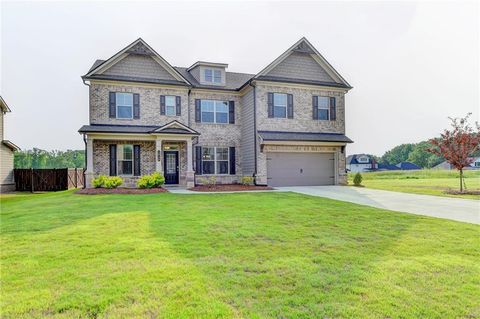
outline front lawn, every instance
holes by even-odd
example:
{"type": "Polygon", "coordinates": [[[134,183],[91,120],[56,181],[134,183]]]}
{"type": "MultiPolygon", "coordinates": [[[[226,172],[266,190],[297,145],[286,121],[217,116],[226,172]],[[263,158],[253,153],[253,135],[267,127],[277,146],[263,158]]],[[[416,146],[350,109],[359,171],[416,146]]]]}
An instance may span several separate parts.
{"type": "Polygon", "coordinates": [[[167,193],[143,195],[76,195],[69,192],[1,197],[1,318],[357,318],[475,318],[480,316],[478,297],[480,293],[480,226],[394,212],[321,198],[281,192],[267,193],[176,195],[167,193]]]}
{"type": "MultiPolygon", "coordinates": [[[[480,195],[456,195],[444,193],[450,189],[459,190],[459,175],[457,171],[451,170],[419,170],[417,171],[391,171],[369,172],[361,173],[363,177],[363,185],[369,188],[410,193],[462,198],[473,199],[480,199],[480,195]]],[[[480,190],[480,170],[469,170],[464,172],[466,184],[468,190],[480,190]]],[[[349,184],[353,184],[353,177],[356,173],[349,173],[349,184]]]]}

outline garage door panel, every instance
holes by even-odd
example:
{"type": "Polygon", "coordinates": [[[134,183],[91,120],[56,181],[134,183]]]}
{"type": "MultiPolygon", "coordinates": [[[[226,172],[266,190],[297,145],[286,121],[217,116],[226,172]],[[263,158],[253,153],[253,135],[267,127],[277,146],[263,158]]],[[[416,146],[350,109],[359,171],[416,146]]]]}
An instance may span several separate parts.
{"type": "Polygon", "coordinates": [[[269,185],[274,186],[303,186],[326,185],[330,185],[334,184],[334,153],[267,153],[267,180],[269,185]]]}

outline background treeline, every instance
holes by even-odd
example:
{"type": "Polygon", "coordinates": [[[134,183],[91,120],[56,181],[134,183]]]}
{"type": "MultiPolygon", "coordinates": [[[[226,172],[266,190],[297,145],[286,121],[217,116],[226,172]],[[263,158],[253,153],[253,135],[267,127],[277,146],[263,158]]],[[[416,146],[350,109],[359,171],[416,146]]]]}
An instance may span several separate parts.
{"type": "Polygon", "coordinates": [[[17,168],[83,168],[85,164],[85,156],[83,150],[74,150],[60,151],[56,150],[52,151],[46,151],[38,148],[34,148],[31,150],[19,151],[14,153],[14,167],[17,168]]]}

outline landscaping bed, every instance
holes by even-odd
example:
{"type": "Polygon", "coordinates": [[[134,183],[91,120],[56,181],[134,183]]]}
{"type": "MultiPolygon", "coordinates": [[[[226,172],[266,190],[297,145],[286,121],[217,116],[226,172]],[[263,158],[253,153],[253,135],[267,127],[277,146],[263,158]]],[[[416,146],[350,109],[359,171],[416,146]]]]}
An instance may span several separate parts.
{"type": "Polygon", "coordinates": [[[111,189],[103,188],[84,188],[86,189],[82,189],[75,192],[77,194],[91,195],[106,194],[148,194],[157,193],[168,192],[166,189],[162,188],[141,189],[137,188],[115,188],[111,189]]]}
{"type": "Polygon", "coordinates": [[[193,191],[204,192],[218,192],[239,191],[244,191],[267,190],[273,190],[273,188],[268,186],[247,185],[239,184],[219,184],[215,185],[198,185],[194,187],[189,189],[189,190],[193,191]]]}

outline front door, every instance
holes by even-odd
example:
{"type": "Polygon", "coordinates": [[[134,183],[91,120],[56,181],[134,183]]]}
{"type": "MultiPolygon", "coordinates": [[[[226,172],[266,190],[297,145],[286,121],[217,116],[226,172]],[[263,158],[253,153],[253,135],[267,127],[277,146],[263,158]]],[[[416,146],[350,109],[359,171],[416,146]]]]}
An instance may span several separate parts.
{"type": "Polygon", "coordinates": [[[178,184],[179,182],[179,165],[178,152],[176,151],[164,151],[164,170],[165,184],[178,184]]]}

